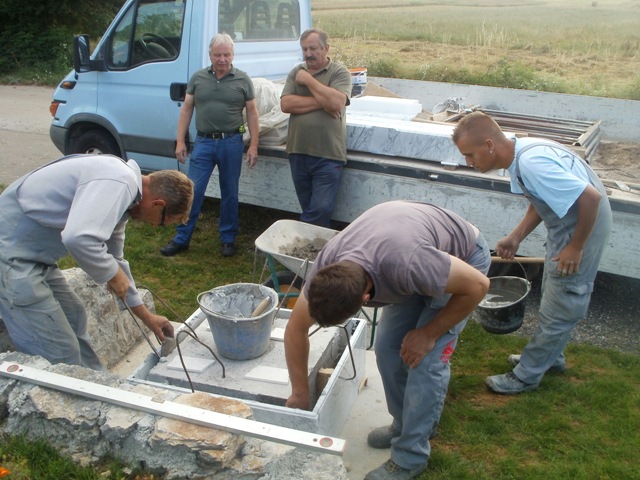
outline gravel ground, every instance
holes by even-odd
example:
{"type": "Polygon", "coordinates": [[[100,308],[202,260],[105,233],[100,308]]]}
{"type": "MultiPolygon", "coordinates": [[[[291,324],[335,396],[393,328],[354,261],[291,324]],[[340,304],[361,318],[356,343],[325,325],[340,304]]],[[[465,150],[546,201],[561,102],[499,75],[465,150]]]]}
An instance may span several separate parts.
{"type": "MultiPolygon", "coordinates": [[[[590,344],[604,348],[616,349],[628,353],[640,355],[640,280],[601,272],[597,276],[587,317],[579,323],[573,332],[571,342],[590,344]]],[[[540,301],[542,270],[533,278],[533,268],[528,270],[528,275],[532,281],[532,288],[525,302],[525,317],[522,327],[512,334],[530,337],[538,326],[537,312],[540,301]]],[[[522,272],[518,266],[509,269],[505,268],[494,275],[513,275],[522,276],[522,272]]]]}

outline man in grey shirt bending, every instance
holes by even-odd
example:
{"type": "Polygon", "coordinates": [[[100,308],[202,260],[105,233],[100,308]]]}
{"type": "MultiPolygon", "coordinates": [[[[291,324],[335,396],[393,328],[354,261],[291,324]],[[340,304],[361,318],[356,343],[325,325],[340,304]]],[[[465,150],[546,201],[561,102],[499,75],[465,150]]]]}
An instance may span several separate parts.
{"type": "Polygon", "coordinates": [[[0,196],[0,315],[17,350],[32,355],[39,355],[54,363],[75,364],[102,371],[103,366],[92,346],[87,330],[86,312],[78,296],[71,290],[57,264],[59,259],[69,254],[96,283],[105,283],[153,332],[160,341],[173,336],[173,327],[165,317],[151,313],[145,306],[137,291],[127,262],[123,256],[126,223],[129,218],[155,225],[161,225],[184,222],[188,217],[193,197],[193,184],[185,175],[176,171],[161,171],[143,176],[135,161],[126,162],[112,155],[73,155],[56,160],[25,175],[10,185],[0,196]]]}
{"type": "Polygon", "coordinates": [[[366,480],[409,480],[425,470],[430,454],[430,438],[435,432],[443,407],[450,376],[449,362],[467,318],[483,298],[489,286],[486,275],[491,259],[486,242],[478,229],[454,213],[433,205],[403,201],[393,201],[378,205],[365,212],[329,242],[319,254],[293,310],[285,332],[285,351],[292,387],[287,407],[310,409],[307,366],[309,349],[308,330],[316,322],[321,326],[337,325],[355,314],[363,306],[384,307],[375,340],[375,353],[385,392],[388,409],[393,418],[392,424],[373,430],[368,437],[368,444],[375,448],[391,448],[391,459],[367,474],[366,480]]]}

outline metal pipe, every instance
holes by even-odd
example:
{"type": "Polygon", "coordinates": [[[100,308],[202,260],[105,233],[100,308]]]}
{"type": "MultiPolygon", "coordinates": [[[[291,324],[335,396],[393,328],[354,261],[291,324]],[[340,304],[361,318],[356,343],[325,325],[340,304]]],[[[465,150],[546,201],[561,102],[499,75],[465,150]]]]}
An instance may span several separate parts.
{"type": "Polygon", "coordinates": [[[590,138],[594,138],[599,132],[602,121],[599,120],[593,124],[580,136],[576,142],[576,145],[586,146],[590,138]]]}
{"type": "Polygon", "coordinates": [[[553,117],[534,115],[500,110],[496,110],[481,108],[481,111],[488,113],[502,114],[506,116],[521,117],[525,117],[533,119],[550,120],[557,122],[562,122],[566,123],[579,124],[587,126],[593,123],[590,121],[586,121],[573,119],[569,119],[557,117],[553,117]]]}
{"type": "Polygon", "coordinates": [[[494,263],[517,263],[526,264],[545,263],[545,257],[516,257],[513,259],[504,259],[498,256],[491,256],[491,261],[494,263]]]}

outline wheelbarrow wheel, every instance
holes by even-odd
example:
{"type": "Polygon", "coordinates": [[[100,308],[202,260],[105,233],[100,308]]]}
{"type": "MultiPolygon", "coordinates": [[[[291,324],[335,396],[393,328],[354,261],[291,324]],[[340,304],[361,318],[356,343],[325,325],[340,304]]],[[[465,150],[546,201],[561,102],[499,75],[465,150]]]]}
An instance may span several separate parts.
{"type": "MultiPolygon", "coordinates": [[[[297,297],[301,290],[303,282],[303,279],[298,275],[296,279],[296,273],[286,270],[276,272],[276,275],[279,286],[276,290],[279,294],[283,295],[287,293],[290,295],[287,298],[283,298],[280,306],[291,310],[297,301],[297,297]]],[[[268,287],[276,289],[273,277],[270,277],[262,284],[268,287]]]]}

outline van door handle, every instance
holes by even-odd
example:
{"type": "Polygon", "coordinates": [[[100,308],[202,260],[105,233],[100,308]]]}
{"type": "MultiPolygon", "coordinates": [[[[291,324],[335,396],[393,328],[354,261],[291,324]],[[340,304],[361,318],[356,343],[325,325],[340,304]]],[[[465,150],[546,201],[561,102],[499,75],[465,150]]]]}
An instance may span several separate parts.
{"type": "Polygon", "coordinates": [[[184,101],[186,95],[187,83],[172,83],[170,86],[170,96],[171,100],[176,101],[184,101]]]}

